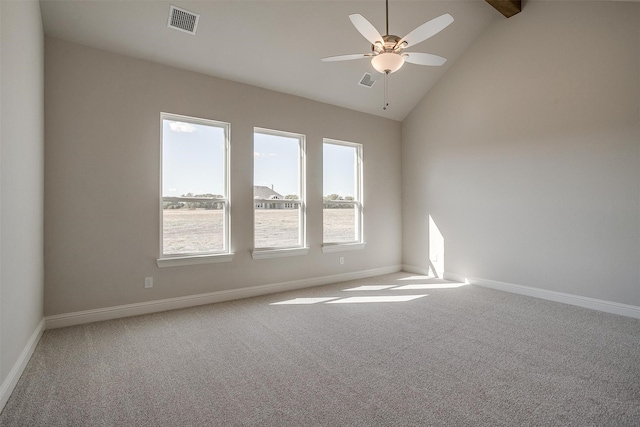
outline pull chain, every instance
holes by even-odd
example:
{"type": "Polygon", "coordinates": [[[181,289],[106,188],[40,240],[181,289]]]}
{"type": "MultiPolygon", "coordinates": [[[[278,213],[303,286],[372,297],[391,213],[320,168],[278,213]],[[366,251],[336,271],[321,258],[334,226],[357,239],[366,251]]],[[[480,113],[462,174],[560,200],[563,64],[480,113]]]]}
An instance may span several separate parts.
{"type": "Polygon", "coordinates": [[[384,99],[383,110],[386,110],[389,104],[388,101],[388,74],[390,73],[385,71],[384,76],[384,99]]]}

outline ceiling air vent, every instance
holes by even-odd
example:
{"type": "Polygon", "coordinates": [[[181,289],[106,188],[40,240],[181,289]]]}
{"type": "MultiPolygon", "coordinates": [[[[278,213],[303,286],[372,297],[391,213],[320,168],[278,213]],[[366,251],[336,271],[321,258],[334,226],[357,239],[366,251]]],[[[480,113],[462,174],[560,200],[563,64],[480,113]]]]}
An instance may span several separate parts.
{"type": "Polygon", "coordinates": [[[367,73],[365,73],[362,78],[358,84],[365,87],[370,88],[375,84],[375,80],[373,80],[371,74],[367,73]]]}
{"type": "Polygon", "coordinates": [[[199,18],[199,15],[189,11],[180,8],[172,5],[170,7],[168,23],[168,27],[194,35],[195,35],[199,18]]]}

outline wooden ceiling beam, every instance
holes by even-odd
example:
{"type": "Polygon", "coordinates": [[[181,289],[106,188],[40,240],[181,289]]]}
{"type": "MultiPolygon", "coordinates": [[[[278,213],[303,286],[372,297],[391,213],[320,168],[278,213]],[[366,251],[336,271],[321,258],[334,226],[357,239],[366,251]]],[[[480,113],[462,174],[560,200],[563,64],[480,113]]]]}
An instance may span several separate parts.
{"type": "Polygon", "coordinates": [[[508,18],[520,12],[521,12],[522,8],[521,4],[521,0],[485,0],[492,6],[506,17],[508,18]]]}

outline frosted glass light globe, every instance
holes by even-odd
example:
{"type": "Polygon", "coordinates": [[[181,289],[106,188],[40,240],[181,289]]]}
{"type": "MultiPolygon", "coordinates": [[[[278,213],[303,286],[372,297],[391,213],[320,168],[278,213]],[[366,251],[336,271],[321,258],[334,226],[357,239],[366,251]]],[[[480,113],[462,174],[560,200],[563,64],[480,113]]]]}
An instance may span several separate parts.
{"type": "Polygon", "coordinates": [[[372,66],[380,73],[392,73],[400,69],[404,63],[404,59],[401,55],[396,53],[386,52],[387,53],[382,53],[373,57],[371,61],[372,66]]]}

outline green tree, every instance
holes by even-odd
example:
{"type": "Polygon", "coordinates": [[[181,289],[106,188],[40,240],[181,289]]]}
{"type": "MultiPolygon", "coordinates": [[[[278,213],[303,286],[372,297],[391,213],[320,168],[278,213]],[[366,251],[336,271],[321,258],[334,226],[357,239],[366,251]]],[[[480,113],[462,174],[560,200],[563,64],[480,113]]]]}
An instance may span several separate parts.
{"type": "Polygon", "coordinates": [[[325,200],[333,201],[334,200],[343,200],[341,196],[337,194],[331,194],[329,195],[324,197],[325,200]]]}

